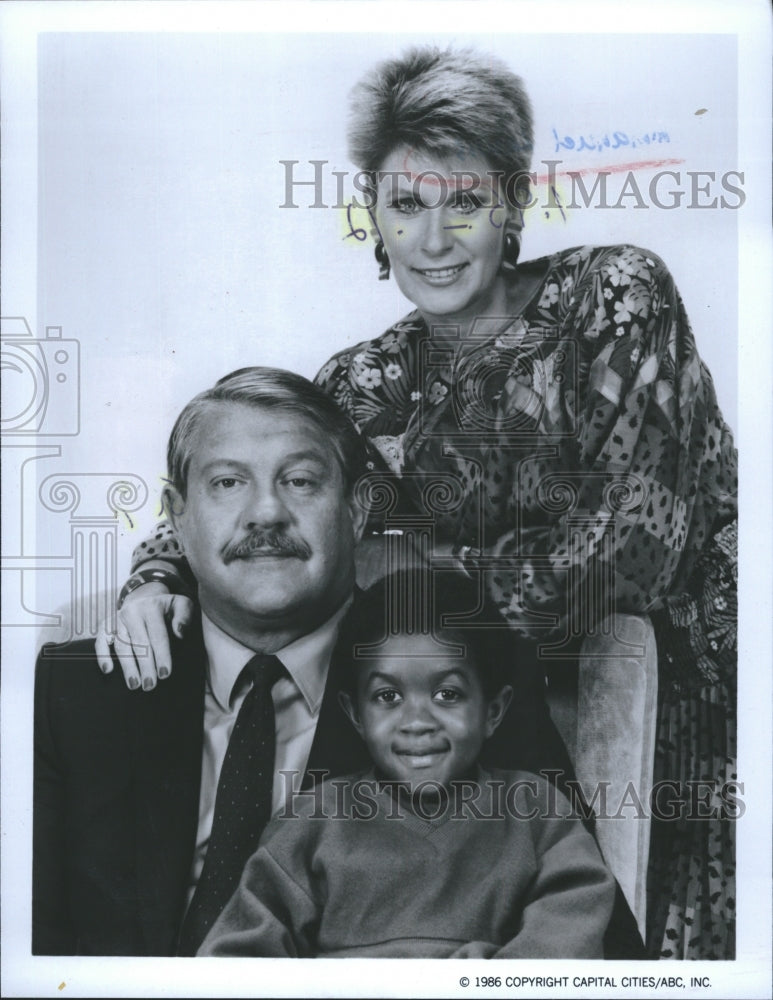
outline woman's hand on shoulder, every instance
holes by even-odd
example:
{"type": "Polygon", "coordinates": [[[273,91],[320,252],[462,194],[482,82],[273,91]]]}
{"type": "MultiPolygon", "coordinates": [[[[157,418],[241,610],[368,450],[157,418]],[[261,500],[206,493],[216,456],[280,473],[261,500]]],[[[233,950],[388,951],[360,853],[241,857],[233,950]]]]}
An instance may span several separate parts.
{"type": "Polygon", "coordinates": [[[104,674],[112,672],[114,664],[111,654],[111,646],[120,664],[127,686],[133,690],[152,690],[157,683],[170,675],[172,668],[170,633],[180,638],[193,617],[194,605],[190,598],[170,593],[162,583],[152,582],[143,585],[129,594],[118,611],[115,632],[109,631],[104,621],[100,626],[95,642],[98,664],[104,674]]]}

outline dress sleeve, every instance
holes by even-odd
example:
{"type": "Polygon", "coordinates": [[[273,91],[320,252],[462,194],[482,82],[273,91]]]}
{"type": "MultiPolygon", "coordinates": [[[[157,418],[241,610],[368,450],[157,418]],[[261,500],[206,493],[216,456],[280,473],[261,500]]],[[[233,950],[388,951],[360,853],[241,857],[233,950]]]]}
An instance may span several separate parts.
{"type": "Polygon", "coordinates": [[[174,529],[169,521],[165,520],[156,524],[152,533],[136,546],[132,553],[131,566],[131,573],[135,572],[147,562],[153,560],[162,560],[168,563],[183,575],[187,572],[188,564],[182,552],[174,529]]]}
{"type": "Polygon", "coordinates": [[[198,952],[199,957],[314,957],[315,929],[319,919],[319,908],[309,891],[287,871],[264,845],[260,847],[247,863],[237,890],[213,926],[198,952]]]}
{"type": "MultiPolygon", "coordinates": [[[[507,466],[513,527],[486,543],[495,560],[486,578],[502,614],[515,625],[527,623],[536,611],[557,615],[562,634],[568,614],[596,617],[614,610],[644,613],[659,607],[668,595],[681,593],[713,533],[734,518],[736,507],[736,454],[731,434],[719,410],[711,376],[700,359],[686,313],[670,273],[656,256],[632,246],[573,252],[543,295],[544,315],[563,296],[564,312],[555,313],[559,347],[545,365],[543,411],[532,453],[507,466]]],[[[499,405],[503,421],[512,420],[523,400],[524,386],[515,379],[505,386],[499,405]]],[[[501,466],[488,469],[489,478],[503,471],[501,466]]]]}

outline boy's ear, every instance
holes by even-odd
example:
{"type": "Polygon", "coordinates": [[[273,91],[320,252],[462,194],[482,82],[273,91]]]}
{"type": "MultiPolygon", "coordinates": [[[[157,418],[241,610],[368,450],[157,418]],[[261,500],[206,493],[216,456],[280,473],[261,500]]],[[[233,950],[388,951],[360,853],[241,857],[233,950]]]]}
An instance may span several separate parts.
{"type": "Polygon", "coordinates": [[[339,703],[345,713],[360,736],[363,737],[363,728],[359,718],[356,703],[356,699],[352,697],[350,693],[342,690],[338,694],[339,703]]]}
{"type": "Polygon", "coordinates": [[[511,702],[513,694],[513,689],[510,685],[506,685],[493,697],[489,703],[485,730],[487,739],[491,737],[500,724],[511,702]]]}

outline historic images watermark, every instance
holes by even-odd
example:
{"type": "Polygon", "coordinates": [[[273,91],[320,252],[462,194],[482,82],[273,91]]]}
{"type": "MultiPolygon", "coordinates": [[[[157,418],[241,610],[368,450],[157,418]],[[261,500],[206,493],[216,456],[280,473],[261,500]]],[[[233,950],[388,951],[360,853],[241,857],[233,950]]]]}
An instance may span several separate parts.
{"type": "Polygon", "coordinates": [[[329,160],[311,159],[305,162],[294,159],[281,160],[283,192],[282,208],[372,209],[375,202],[375,184],[387,182],[389,192],[396,193],[400,178],[411,183],[416,198],[422,189],[425,207],[436,207],[444,202],[452,191],[488,188],[496,191],[523,212],[538,207],[545,210],[651,208],[668,211],[678,209],[740,209],[746,201],[744,171],[687,170],[675,169],[683,163],[677,158],[654,158],[649,160],[618,164],[604,168],[562,169],[564,161],[550,158],[539,162],[544,171],[518,172],[508,175],[494,169],[482,175],[472,171],[451,170],[446,176],[437,171],[350,171],[329,169],[329,160]],[[437,189],[437,201],[426,201],[427,184],[437,189]],[[643,173],[652,174],[645,181],[643,173]]]}
{"type": "Polygon", "coordinates": [[[562,771],[540,770],[541,782],[532,774],[506,780],[492,776],[474,780],[456,780],[444,785],[433,779],[421,780],[412,784],[370,776],[336,779],[323,770],[310,771],[315,783],[311,789],[302,787],[304,775],[294,770],[282,770],[283,804],[277,815],[282,820],[306,818],[310,820],[370,821],[380,815],[389,820],[404,820],[409,814],[428,820],[516,820],[593,818],[603,821],[653,818],[662,821],[678,823],[715,819],[735,821],[745,815],[744,783],[737,780],[718,781],[700,780],[662,780],[654,783],[646,794],[631,781],[611,794],[611,782],[599,781],[591,788],[572,778],[564,782],[565,795],[559,794],[551,779],[561,779],[562,771]]]}

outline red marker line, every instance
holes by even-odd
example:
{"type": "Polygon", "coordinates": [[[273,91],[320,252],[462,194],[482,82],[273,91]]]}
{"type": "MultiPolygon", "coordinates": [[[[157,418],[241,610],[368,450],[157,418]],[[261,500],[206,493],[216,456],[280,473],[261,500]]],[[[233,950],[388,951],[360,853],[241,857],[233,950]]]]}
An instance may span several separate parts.
{"type": "Polygon", "coordinates": [[[541,184],[547,183],[560,175],[564,176],[575,175],[585,176],[589,174],[615,173],[654,169],[666,166],[678,165],[684,163],[683,159],[668,158],[668,159],[641,161],[598,167],[587,167],[574,170],[559,170],[552,174],[537,175],[536,183],[541,184]]]}

